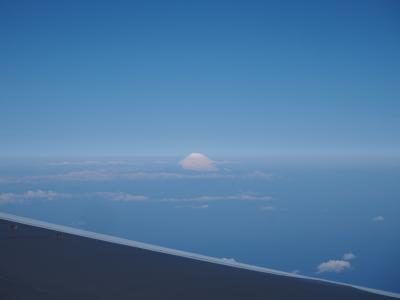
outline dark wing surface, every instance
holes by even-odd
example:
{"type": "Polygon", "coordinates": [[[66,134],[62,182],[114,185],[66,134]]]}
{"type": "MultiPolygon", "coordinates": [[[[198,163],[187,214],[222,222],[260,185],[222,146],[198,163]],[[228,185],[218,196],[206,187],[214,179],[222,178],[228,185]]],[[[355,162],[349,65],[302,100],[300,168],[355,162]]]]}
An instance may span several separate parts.
{"type": "Polygon", "coordinates": [[[0,299],[27,299],[31,300],[64,299],[84,300],[95,299],[171,299],[175,300],[202,299],[264,299],[294,300],[299,299],[337,300],[351,299],[370,300],[377,299],[394,299],[396,295],[368,291],[361,288],[281,273],[207,257],[153,246],[93,233],[31,220],[0,213],[0,299]]]}

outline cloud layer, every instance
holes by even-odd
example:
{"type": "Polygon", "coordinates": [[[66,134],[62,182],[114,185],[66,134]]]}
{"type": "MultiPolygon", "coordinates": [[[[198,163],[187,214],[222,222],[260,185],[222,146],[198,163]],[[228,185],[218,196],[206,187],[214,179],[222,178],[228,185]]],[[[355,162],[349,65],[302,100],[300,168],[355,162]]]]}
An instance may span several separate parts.
{"type": "Polygon", "coordinates": [[[174,207],[177,208],[183,208],[198,209],[208,209],[209,207],[209,205],[205,204],[201,205],[178,205],[174,207]]]}
{"type": "MultiPolygon", "coordinates": [[[[50,200],[67,198],[70,199],[78,198],[82,199],[83,198],[88,199],[92,197],[100,197],[110,201],[129,202],[138,202],[142,201],[157,202],[187,202],[185,203],[204,202],[201,204],[196,204],[181,206],[179,207],[186,207],[202,209],[208,208],[207,202],[212,202],[221,201],[225,202],[234,201],[267,201],[272,200],[272,197],[264,195],[260,195],[249,193],[245,193],[234,195],[210,195],[196,196],[177,198],[154,198],[139,194],[134,194],[123,192],[104,191],[100,192],[67,194],[54,192],[55,191],[33,190],[29,190],[23,193],[0,193],[0,204],[15,203],[21,203],[27,201],[36,199],[41,200],[50,200]]],[[[264,209],[273,210],[272,206],[264,209]]]]}
{"type": "Polygon", "coordinates": [[[100,192],[96,195],[109,199],[113,201],[132,202],[140,201],[144,201],[148,199],[148,197],[141,195],[137,195],[119,192],[100,192]]]}
{"type": "Polygon", "coordinates": [[[241,193],[243,194],[231,195],[206,195],[194,197],[180,198],[167,198],[160,200],[163,202],[175,202],[196,201],[202,202],[221,201],[268,201],[272,200],[272,197],[263,195],[259,195],[248,193],[241,193]]]}
{"type": "Polygon", "coordinates": [[[246,173],[239,173],[235,174],[231,173],[222,173],[212,172],[191,174],[174,172],[156,172],[138,171],[132,172],[100,170],[83,170],[79,171],[68,172],[59,174],[45,175],[25,176],[18,178],[0,178],[0,184],[15,183],[39,183],[50,181],[50,182],[57,181],[93,181],[97,182],[123,180],[131,181],[150,180],[180,180],[182,179],[187,180],[220,179],[266,180],[270,180],[273,176],[258,171],[246,173]]]}

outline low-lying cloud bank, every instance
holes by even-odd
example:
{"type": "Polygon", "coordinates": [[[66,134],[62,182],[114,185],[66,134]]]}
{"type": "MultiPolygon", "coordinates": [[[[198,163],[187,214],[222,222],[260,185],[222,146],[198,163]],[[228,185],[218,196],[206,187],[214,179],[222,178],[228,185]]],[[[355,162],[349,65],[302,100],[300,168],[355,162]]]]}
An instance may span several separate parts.
{"type": "MultiPolygon", "coordinates": [[[[101,192],[79,193],[70,194],[58,193],[50,190],[46,191],[38,189],[40,190],[29,190],[23,193],[0,193],[0,204],[15,203],[21,203],[30,200],[51,200],[68,198],[69,199],[89,199],[93,197],[99,197],[109,201],[132,202],[139,202],[143,201],[154,202],[211,202],[224,201],[222,202],[237,201],[268,201],[272,200],[272,196],[263,195],[259,195],[252,193],[243,193],[235,195],[208,195],[173,198],[152,198],[144,195],[121,192],[101,192]]],[[[208,204],[202,204],[200,205],[190,205],[191,208],[208,208],[208,204]]]]}
{"type": "Polygon", "coordinates": [[[250,193],[241,193],[243,194],[231,195],[206,195],[193,197],[171,198],[167,198],[160,200],[163,202],[179,202],[192,201],[196,202],[223,201],[268,201],[273,200],[271,196],[262,195],[258,195],[250,193]]]}
{"type": "Polygon", "coordinates": [[[31,200],[53,200],[57,198],[67,197],[67,194],[57,193],[49,190],[49,191],[38,190],[34,191],[35,190],[30,190],[23,193],[0,193],[0,204],[16,203],[20,203],[31,200]]]}
{"type": "Polygon", "coordinates": [[[153,180],[190,180],[235,179],[249,180],[253,179],[258,180],[268,180],[272,179],[272,175],[257,171],[241,173],[219,173],[215,172],[201,173],[193,173],[193,174],[174,172],[159,172],[137,171],[130,172],[111,170],[82,170],[80,171],[75,171],[58,174],[15,177],[1,178],[0,184],[18,183],[22,184],[27,183],[59,182],[66,181],[79,181],[83,182],[90,181],[98,182],[123,180],[130,181],[153,180]]]}
{"type": "Polygon", "coordinates": [[[131,194],[119,192],[98,192],[97,195],[113,201],[131,202],[142,201],[148,200],[148,197],[141,195],[131,194]]]}
{"type": "Polygon", "coordinates": [[[201,205],[178,205],[174,207],[177,208],[182,208],[197,209],[208,209],[209,207],[209,205],[208,204],[205,204],[201,205]]]}

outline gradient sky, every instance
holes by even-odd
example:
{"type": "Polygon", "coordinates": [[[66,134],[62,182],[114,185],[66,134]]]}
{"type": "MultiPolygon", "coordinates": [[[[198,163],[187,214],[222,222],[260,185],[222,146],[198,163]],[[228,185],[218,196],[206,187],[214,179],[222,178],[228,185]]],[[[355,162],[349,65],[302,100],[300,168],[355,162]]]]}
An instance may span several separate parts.
{"type": "Polygon", "coordinates": [[[8,1],[0,0],[0,155],[181,155],[196,151],[217,155],[261,155],[271,152],[311,152],[372,153],[382,155],[398,153],[400,148],[400,1],[100,1],[8,1]]]}

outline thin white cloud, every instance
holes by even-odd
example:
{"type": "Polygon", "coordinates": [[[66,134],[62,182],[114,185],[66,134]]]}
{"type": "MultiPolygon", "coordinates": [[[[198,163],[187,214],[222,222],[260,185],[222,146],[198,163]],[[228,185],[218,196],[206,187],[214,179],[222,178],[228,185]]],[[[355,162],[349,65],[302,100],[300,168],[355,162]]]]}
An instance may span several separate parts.
{"type": "Polygon", "coordinates": [[[208,209],[209,207],[209,205],[177,205],[179,206],[175,206],[175,208],[183,208],[198,209],[208,209]]]}
{"type": "Polygon", "coordinates": [[[385,220],[386,219],[382,216],[375,216],[377,217],[373,217],[372,220],[374,222],[384,222],[385,220]]]}
{"type": "Polygon", "coordinates": [[[52,181],[104,181],[125,180],[129,181],[146,180],[181,180],[179,179],[190,180],[217,179],[222,179],[271,180],[272,176],[259,171],[243,173],[234,173],[230,172],[226,173],[220,172],[184,173],[163,171],[133,171],[111,170],[99,169],[101,170],[85,170],[75,171],[57,174],[45,175],[39,175],[8,178],[1,178],[0,183],[32,183],[52,181]]]}
{"type": "Polygon", "coordinates": [[[75,161],[64,161],[60,162],[50,163],[50,165],[69,166],[98,166],[119,165],[123,165],[128,164],[128,162],[116,160],[111,160],[107,161],[103,160],[77,160],[75,161]]]}
{"type": "Polygon", "coordinates": [[[200,153],[192,153],[179,162],[179,164],[183,169],[187,170],[205,172],[213,172],[218,171],[218,169],[215,165],[214,161],[213,161],[204,155],[200,153]]]}
{"type": "Polygon", "coordinates": [[[24,182],[47,181],[47,180],[54,181],[102,181],[125,180],[147,180],[170,179],[178,179],[186,177],[184,174],[175,173],[171,172],[124,172],[101,170],[83,170],[81,171],[68,172],[66,173],[53,175],[31,176],[25,177],[20,181],[24,182]]]}
{"type": "Polygon", "coordinates": [[[251,201],[267,201],[272,200],[272,197],[263,195],[259,195],[248,193],[241,193],[243,194],[233,195],[222,196],[214,195],[209,195],[191,198],[190,200],[197,201],[222,201],[230,200],[251,201]]]}
{"type": "Polygon", "coordinates": [[[23,193],[0,193],[0,204],[15,203],[20,203],[31,200],[54,200],[54,199],[67,196],[67,194],[58,193],[48,190],[50,191],[36,190],[30,190],[23,193]]]}
{"type": "Polygon", "coordinates": [[[171,172],[132,172],[130,173],[120,174],[121,179],[132,180],[161,180],[178,179],[185,178],[184,174],[177,173],[171,172]]]}
{"type": "Polygon", "coordinates": [[[141,195],[130,194],[126,193],[118,192],[100,192],[96,194],[98,195],[111,200],[114,201],[129,202],[144,201],[148,199],[148,197],[141,195]]]}
{"type": "MultiPolygon", "coordinates": [[[[155,202],[162,202],[193,203],[176,206],[176,208],[181,208],[206,209],[209,207],[207,202],[215,202],[219,201],[223,202],[236,201],[258,201],[262,202],[269,201],[273,198],[265,195],[260,195],[249,193],[245,193],[234,195],[207,195],[191,197],[173,198],[150,198],[147,196],[139,194],[134,194],[122,192],[104,192],[82,193],[71,194],[57,193],[50,190],[49,191],[39,190],[30,190],[20,194],[14,193],[0,193],[0,204],[15,203],[21,203],[26,201],[38,199],[39,200],[52,200],[62,198],[90,198],[96,196],[113,201],[128,202],[138,202],[142,201],[155,202]],[[201,204],[193,204],[198,201],[201,204]]],[[[273,208],[266,208],[268,206],[260,208],[266,210],[273,210],[273,208]]]]}
{"type": "Polygon", "coordinates": [[[15,197],[15,194],[11,193],[1,193],[0,196],[0,204],[5,204],[9,203],[18,202],[18,199],[20,198],[15,197]]]}
{"type": "MultiPolygon", "coordinates": [[[[171,198],[153,198],[153,199],[143,195],[139,195],[120,192],[98,192],[94,194],[104,198],[115,201],[143,201],[145,200],[153,202],[174,202],[178,203],[191,202],[203,202],[202,204],[196,205],[190,205],[188,204],[175,206],[175,208],[185,208],[204,209],[208,208],[208,204],[204,204],[207,202],[227,201],[268,201],[272,200],[272,197],[264,195],[259,195],[248,193],[239,194],[235,195],[206,195],[193,197],[171,198]]],[[[86,194],[89,196],[91,194],[86,194]]]]}
{"type": "Polygon", "coordinates": [[[320,263],[317,268],[317,273],[335,272],[338,273],[342,272],[346,270],[350,269],[351,265],[349,261],[343,260],[328,260],[328,261],[320,263]]]}
{"type": "Polygon", "coordinates": [[[296,269],[294,270],[290,273],[297,275],[295,274],[300,274],[301,273],[300,270],[296,269]]]}
{"type": "Polygon", "coordinates": [[[349,252],[350,253],[345,253],[342,258],[343,260],[348,261],[355,259],[356,257],[353,253],[349,252]]]}
{"type": "Polygon", "coordinates": [[[248,193],[241,193],[243,194],[233,195],[205,195],[196,197],[178,198],[167,198],[160,200],[163,202],[175,202],[196,201],[202,202],[221,201],[268,201],[272,200],[272,197],[264,195],[259,195],[248,193]]]}
{"type": "Polygon", "coordinates": [[[46,199],[50,200],[55,199],[55,198],[60,196],[60,194],[52,191],[51,190],[47,191],[39,190],[34,191],[30,190],[23,194],[23,197],[26,198],[30,199],[37,198],[46,199]]]}
{"type": "Polygon", "coordinates": [[[9,183],[10,182],[10,178],[5,177],[1,177],[0,175],[0,184],[5,183],[9,183]]]}
{"type": "Polygon", "coordinates": [[[50,175],[28,176],[22,179],[27,182],[43,181],[41,180],[48,181],[46,180],[55,181],[100,181],[111,180],[114,178],[113,173],[109,172],[101,171],[97,171],[84,170],[78,171],[69,172],[61,174],[50,175]]]}

